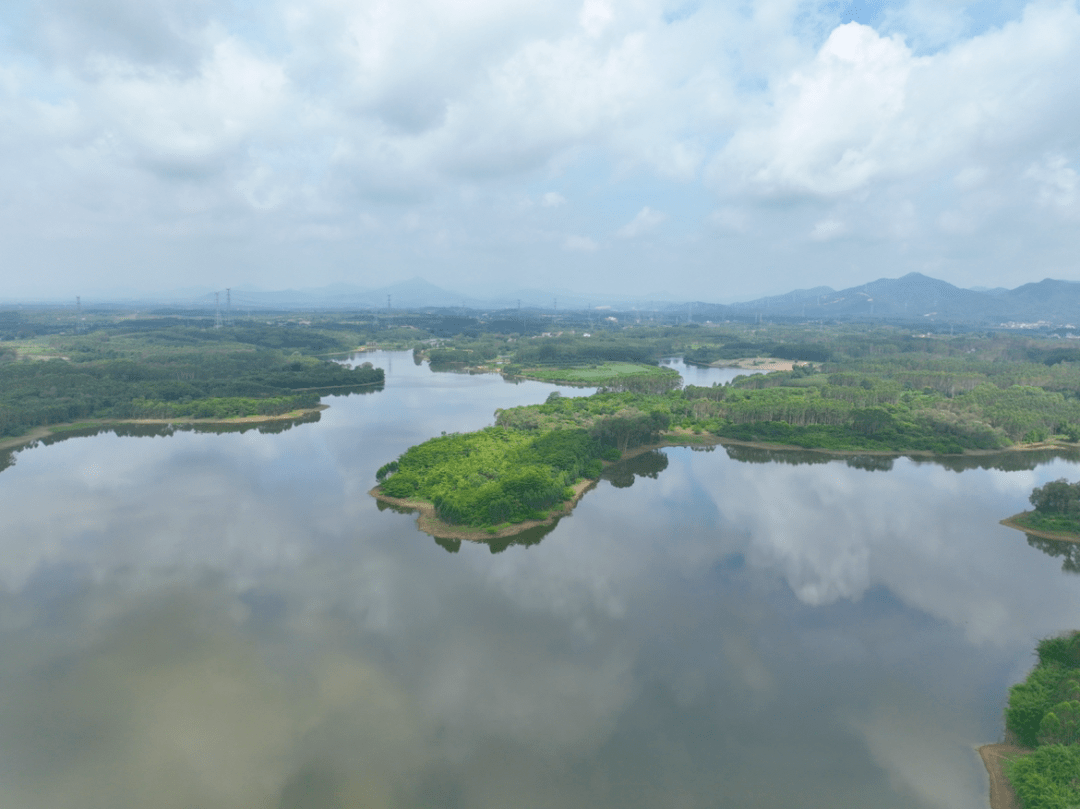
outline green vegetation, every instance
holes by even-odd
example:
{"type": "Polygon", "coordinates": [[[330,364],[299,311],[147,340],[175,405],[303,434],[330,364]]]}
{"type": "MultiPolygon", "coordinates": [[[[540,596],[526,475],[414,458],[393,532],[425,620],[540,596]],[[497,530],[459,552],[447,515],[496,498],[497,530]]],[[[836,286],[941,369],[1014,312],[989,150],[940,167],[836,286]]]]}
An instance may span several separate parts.
{"type": "Polygon", "coordinates": [[[1018,527],[1049,533],[1080,535],[1080,482],[1070,483],[1063,478],[1034,489],[1029,499],[1034,507],[1034,511],[1015,516],[1010,520],[1018,527]]]}
{"type": "Polygon", "coordinates": [[[427,501],[434,506],[437,517],[447,524],[486,528],[548,518],[548,510],[573,498],[572,486],[583,478],[597,478],[602,470],[601,456],[605,455],[603,443],[586,430],[528,431],[497,426],[469,434],[456,434],[435,438],[410,449],[397,460],[382,467],[377,474],[382,494],[395,498],[427,501]]]}
{"type": "Polygon", "coordinates": [[[1024,747],[1037,748],[1034,753],[1016,759],[1008,764],[1006,771],[1024,809],[1066,809],[1080,805],[1080,631],[1061,636],[1045,639],[1037,645],[1038,663],[1025,681],[1012,687],[1006,712],[1006,727],[1024,747]]]}
{"type": "MultiPolygon", "coordinates": [[[[382,486],[385,494],[433,503],[444,522],[486,528],[533,518],[556,501],[555,492],[581,469],[551,465],[552,480],[547,488],[531,477],[530,496],[506,495],[516,505],[491,508],[489,503],[504,500],[498,484],[501,471],[521,468],[513,454],[519,442],[562,432],[588,436],[595,444],[593,459],[606,446],[622,452],[649,441],[688,443],[722,439],[841,452],[927,453],[956,456],[967,451],[995,451],[1018,444],[1072,441],[1080,435],[1080,366],[1035,342],[996,337],[959,338],[955,341],[912,340],[908,335],[870,333],[855,342],[849,335],[833,336],[828,363],[795,365],[794,370],[739,377],[731,384],[671,390],[665,368],[609,362],[569,367],[541,366],[528,373],[546,381],[579,382],[601,386],[601,391],[586,398],[551,397],[546,403],[497,411],[496,425],[503,437],[483,449],[487,454],[503,451],[499,461],[486,461],[491,476],[482,481],[454,468],[461,455],[425,455],[422,476],[418,468],[395,484],[393,476],[382,486]],[[619,378],[640,384],[618,384],[619,378]]],[[[600,346],[602,354],[635,347],[647,354],[667,347],[680,336],[651,329],[647,338],[613,335],[604,338],[529,338],[527,353],[537,353],[547,340],[558,349],[554,355],[581,358],[585,349],[600,346]]],[[[787,354],[804,357],[812,355],[812,344],[801,338],[787,354]]],[[[493,354],[495,347],[486,336],[467,350],[493,354]]],[[[516,361],[523,348],[506,348],[516,361]]],[[[389,465],[380,480],[397,471],[389,465]]]]}
{"type": "Polygon", "coordinates": [[[995,334],[965,335],[953,338],[915,335],[898,329],[818,328],[783,326],[748,328],[727,324],[721,327],[628,326],[596,331],[546,332],[527,337],[485,334],[448,340],[435,339],[416,346],[416,359],[430,358],[433,370],[500,369],[509,376],[520,375],[551,382],[592,385],[608,389],[660,394],[669,387],[658,359],[680,354],[690,363],[751,356],[781,357],[800,362],[792,371],[744,377],[717,392],[694,396],[724,403],[712,413],[717,423],[691,427],[725,437],[834,450],[923,451],[941,454],[1055,441],[1080,442],[1080,350],[1063,347],[1059,341],[995,334]]]}
{"type": "Polygon", "coordinates": [[[9,343],[0,350],[0,436],[20,436],[37,427],[95,419],[233,418],[247,416],[274,416],[316,406],[322,393],[355,391],[383,384],[383,371],[367,365],[354,369],[313,356],[350,345],[351,340],[332,330],[316,330],[253,322],[221,328],[192,324],[168,316],[135,320],[115,320],[90,333],[33,337],[9,343]]]}

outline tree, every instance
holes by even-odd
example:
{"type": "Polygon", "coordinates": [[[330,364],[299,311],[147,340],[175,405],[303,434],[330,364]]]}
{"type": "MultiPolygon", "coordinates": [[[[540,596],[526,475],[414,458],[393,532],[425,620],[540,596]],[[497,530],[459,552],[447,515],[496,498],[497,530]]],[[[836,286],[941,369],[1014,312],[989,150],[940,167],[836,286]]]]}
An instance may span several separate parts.
{"type": "Polygon", "coordinates": [[[1076,513],[1080,512],[1080,483],[1070,484],[1066,479],[1062,478],[1034,489],[1029,498],[1036,511],[1047,513],[1064,514],[1076,513]]]}

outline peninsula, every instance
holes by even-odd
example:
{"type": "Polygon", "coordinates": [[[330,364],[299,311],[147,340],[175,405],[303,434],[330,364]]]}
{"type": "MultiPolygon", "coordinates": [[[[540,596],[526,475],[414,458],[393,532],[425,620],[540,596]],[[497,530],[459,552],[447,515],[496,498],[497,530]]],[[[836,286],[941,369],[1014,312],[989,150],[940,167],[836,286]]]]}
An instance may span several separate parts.
{"type": "Polygon", "coordinates": [[[990,800],[992,809],[1056,809],[1080,804],[1080,638],[1080,631],[1041,640],[1037,646],[1038,662],[1025,681],[1011,687],[1005,717],[1006,743],[982,746],[979,751],[990,775],[990,800]]]}
{"type": "Polygon", "coordinates": [[[350,346],[355,338],[342,330],[300,328],[284,319],[216,325],[211,321],[168,316],[126,317],[99,315],[89,323],[79,321],[60,333],[43,315],[24,324],[25,332],[0,344],[0,447],[12,447],[80,428],[90,429],[110,424],[184,424],[203,425],[271,422],[301,418],[318,412],[323,394],[381,390],[385,373],[367,362],[356,368],[326,360],[326,353],[350,346]]]}
{"type": "Polygon", "coordinates": [[[1029,499],[1035,510],[1020,513],[1001,521],[1002,524],[1037,537],[1068,542],[1080,543],[1080,482],[1071,483],[1062,478],[1034,489],[1029,499]]]}

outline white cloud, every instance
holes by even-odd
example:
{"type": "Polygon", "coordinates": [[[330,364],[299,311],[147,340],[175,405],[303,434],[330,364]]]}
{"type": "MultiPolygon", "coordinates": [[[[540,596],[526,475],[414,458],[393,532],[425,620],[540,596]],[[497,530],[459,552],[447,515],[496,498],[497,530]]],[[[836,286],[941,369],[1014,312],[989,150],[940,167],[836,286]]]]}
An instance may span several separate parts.
{"type": "Polygon", "coordinates": [[[745,211],[731,207],[725,207],[712,212],[709,216],[709,221],[721,229],[727,231],[735,233],[742,233],[746,231],[748,227],[748,217],[745,211]]]}
{"type": "Polygon", "coordinates": [[[818,221],[814,226],[810,234],[810,238],[816,241],[828,241],[836,238],[844,234],[847,230],[847,226],[843,221],[833,218],[829,218],[818,221]]]}
{"type": "Polygon", "coordinates": [[[882,38],[871,28],[851,22],[834,30],[813,62],[781,83],[776,95],[776,114],[764,127],[747,127],[736,133],[721,159],[727,170],[742,173],[744,181],[769,193],[795,191],[826,195],[846,193],[858,189],[882,171],[885,154],[894,127],[905,106],[909,73],[917,62],[899,38],[882,38]]]}
{"type": "Polygon", "coordinates": [[[610,0],[584,0],[579,17],[579,23],[589,36],[596,37],[602,34],[604,30],[614,19],[615,15],[610,0]]]}
{"type": "Polygon", "coordinates": [[[1047,158],[1031,166],[1024,174],[1025,178],[1035,181],[1039,187],[1039,199],[1045,205],[1077,213],[1078,193],[1080,186],[1080,176],[1069,164],[1067,159],[1061,155],[1055,155],[1047,158]]]}
{"type": "Polygon", "coordinates": [[[173,269],[214,277],[241,262],[292,280],[292,265],[317,253],[327,280],[352,280],[359,264],[384,278],[430,272],[436,244],[444,285],[487,281],[524,249],[542,263],[569,246],[535,218],[574,199],[575,231],[635,238],[659,226],[662,209],[693,225],[672,235],[663,255],[642,251],[618,266],[596,261],[588,276],[566,267],[559,283],[603,288],[617,278],[647,281],[677,253],[678,283],[693,283],[713,267],[709,230],[741,233],[727,266],[760,267],[723,285],[728,296],[767,276],[779,292],[804,283],[861,283],[844,268],[874,266],[890,276],[934,265],[958,284],[977,266],[981,283],[1022,283],[1030,267],[1056,267],[1079,247],[1075,173],[1080,154],[1080,100],[1069,77],[1080,74],[1080,17],[1075,2],[1033,2],[1011,20],[1006,9],[980,28],[962,3],[937,11],[925,0],[911,0],[883,13],[879,27],[839,22],[835,7],[822,1],[757,4],[745,14],[722,3],[674,8],[665,0],[618,4],[605,0],[466,0],[449,4],[426,0],[288,0],[243,11],[204,0],[102,0],[91,13],[81,0],[39,0],[33,26],[15,25],[10,11],[0,11],[0,26],[13,33],[0,61],[0,230],[20,276],[56,279],[76,255],[82,278],[142,281],[142,255],[153,254],[173,269]],[[1033,245],[1024,264],[985,255],[988,236],[1033,245]],[[631,187],[654,204],[620,228],[610,221],[631,187]],[[399,228],[356,229],[358,220],[403,221],[410,214],[424,224],[422,239],[399,228]],[[277,243],[273,256],[253,258],[251,246],[277,243]],[[862,238],[838,240],[834,220],[862,238]]]}
{"type": "Polygon", "coordinates": [[[598,245],[592,238],[574,235],[568,235],[563,243],[565,249],[575,251],[592,252],[597,250],[598,245]]]}
{"type": "Polygon", "coordinates": [[[619,229],[617,235],[621,238],[632,239],[652,231],[667,219],[666,214],[646,206],[637,213],[634,219],[619,229]]]}
{"type": "Polygon", "coordinates": [[[137,70],[127,64],[104,60],[98,65],[101,77],[91,91],[99,113],[114,134],[122,139],[116,146],[122,150],[130,146],[142,160],[170,169],[200,168],[242,145],[280,114],[287,85],[282,67],[256,58],[240,43],[232,39],[224,39],[214,45],[206,60],[193,76],[179,77],[165,70],[137,70]]]}

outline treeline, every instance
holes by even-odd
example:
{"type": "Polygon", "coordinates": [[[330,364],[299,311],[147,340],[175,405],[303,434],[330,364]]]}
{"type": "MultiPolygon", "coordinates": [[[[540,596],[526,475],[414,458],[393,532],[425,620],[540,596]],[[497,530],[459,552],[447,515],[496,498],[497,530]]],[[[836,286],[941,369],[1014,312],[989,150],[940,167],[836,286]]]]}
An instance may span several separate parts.
{"type": "MultiPolygon", "coordinates": [[[[158,326],[151,341],[127,335],[121,340],[87,336],[62,340],[57,349],[75,356],[67,359],[27,360],[0,363],[0,435],[20,435],[35,427],[76,421],[88,418],[172,418],[181,416],[223,418],[245,415],[276,415],[316,404],[321,393],[360,390],[383,384],[384,372],[368,364],[354,369],[313,357],[235,341],[242,332],[210,329],[196,336],[187,325],[170,329],[158,326]]],[[[325,348],[323,340],[308,341],[310,350],[325,348]]]]}
{"type": "Polygon", "coordinates": [[[974,417],[963,417],[949,410],[934,409],[934,399],[921,393],[894,405],[859,407],[859,403],[824,395],[821,389],[812,387],[743,389],[726,386],[707,388],[692,386],[660,395],[600,392],[590,397],[553,400],[545,404],[499,411],[496,423],[519,429],[554,429],[574,426],[592,429],[597,420],[639,413],[658,413],[667,420],[667,430],[748,441],[794,445],[812,449],[894,451],[926,451],[941,454],[960,453],[967,449],[998,449],[1010,443],[1003,431],[974,417]]]}
{"type": "Polygon", "coordinates": [[[1038,663],[1025,681],[1011,688],[1006,713],[1006,728],[1024,747],[1035,748],[1034,752],[1011,761],[1006,768],[1006,773],[1025,809],[1066,809],[1080,805],[1080,631],[1063,636],[1045,639],[1037,645],[1038,663]]]}

